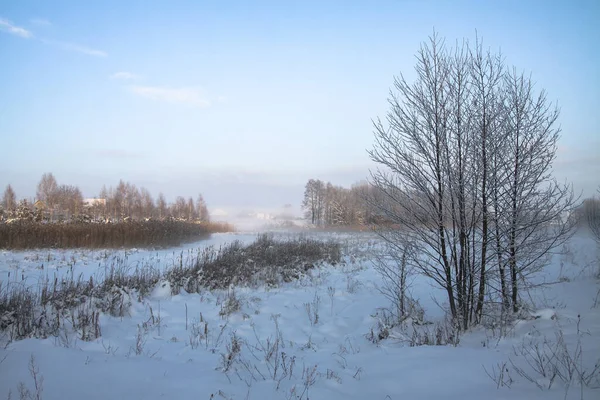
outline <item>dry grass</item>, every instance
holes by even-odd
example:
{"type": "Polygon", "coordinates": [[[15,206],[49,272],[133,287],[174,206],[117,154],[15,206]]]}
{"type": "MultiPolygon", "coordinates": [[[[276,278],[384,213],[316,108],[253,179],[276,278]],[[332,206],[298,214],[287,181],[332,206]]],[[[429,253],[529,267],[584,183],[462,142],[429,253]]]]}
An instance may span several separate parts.
{"type": "Polygon", "coordinates": [[[110,223],[92,223],[80,222],[58,223],[40,223],[24,221],[17,221],[9,223],[0,223],[0,248],[11,249],[57,248],[111,248],[134,247],[158,247],[177,246],[184,242],[194,241],[207,237],[212,233],[234,231],[233,226],[223,223],[195,223],[173,220],[169,221],[150,220],[146,221],[133,221],[110,223]]]}
{"type": "MultiPolygon", "coordinates": [[[[191,293],[207,289],[227,289],[231,286],[245,286],[265,283],[274,285],[296,279],[320,263],[337,264],[341,257],[339,244],[332,242],[322,242],[301,237],[279,241],[268,235],[262,235],[254,242],[245,247],[238,241],[218,249],[206,248],[194,259],[164,271],[148,267],[128,270],[122,260],[118,260],[106,271],[103,279],[89,280],[68,276],[62,279],[42,280],[36,288],[26,286],[21,282],[0,283],[0,331],[7,334],[9,340],[17,340],[29,337],[58,337],[66,333],[76,333],[80,340],[94,340],[100,336],[99,313],[103,312],[116,316],[126,316],[134,299],[142,300],[161,282],[168,281],[174,294],[179,293],[181,289],[191,293]]],[[[241,307],[234,291],[230,290],[230,295],[223,309],[224,316],[237,311],[241,307]]]]}

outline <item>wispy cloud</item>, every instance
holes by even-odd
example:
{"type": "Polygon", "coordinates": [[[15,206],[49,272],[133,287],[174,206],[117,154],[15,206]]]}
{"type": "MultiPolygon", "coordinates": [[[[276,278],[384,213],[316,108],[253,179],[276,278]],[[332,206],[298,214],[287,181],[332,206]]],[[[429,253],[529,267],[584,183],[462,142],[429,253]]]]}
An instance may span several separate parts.
{"type": "MultiPolygon", "coordinates": [[[[72,51],[96,57],[106,57],[109,55],[104,51],[77,44],[69,42],[65,42],[46,39],[41,38],[40,41],[45,44],[58,47],[68,51],[72,51]]],[[[13,24],[10,20],[0,17],[0,31],[24,38],[33,38],[34,36],[32,32],[22,27],[13,24]]],[[[48,26],[52,25],[49,20],[41,18],[34,18],[29,20],[33,24],[40,26],[48,26]]]]}
{"type": "Polygon", "coordinates": [[[4,18],[0,18],[0,30],[8,33],[14,35],[24,38],[33,38],[33,33],[24,28],[15,25],[10,21],[4,18]]]}
{"type": "Polygon", "coordinates": [[[43,27],[51,26],[52,24],[48,19],[42,18],[33,18],[29,20],[30,23],[39,26],[45,26],[43,27]]]}
{"type": "Polygon", "coordinates": [[[121,71],[115,73],[110,76],[111,79],[128,80],[136,80],[142,78],[138,75],[133,73],[121,71]]]}
{"type": "Polygon", "coordinates": [[[98,57],[106,57],[109,55],[104,51],[95,49],[84,46],[78,44],[66,42],[43,39],[42,38],[42,42],[49,45],[53,45],[68,51],[72,51],[77,52],[88,55],[98,57]]]}
{"type": "Polygon", "coordinates": [[[202,91],[196,88],[188,87],[178,88],[147,86],[131,86],[130,89],[133,93],[146,98],[158,101],[163,101],[173,103],[185,104],[203,108],[210,106],[210,102],[204,97],[202,91]]]}

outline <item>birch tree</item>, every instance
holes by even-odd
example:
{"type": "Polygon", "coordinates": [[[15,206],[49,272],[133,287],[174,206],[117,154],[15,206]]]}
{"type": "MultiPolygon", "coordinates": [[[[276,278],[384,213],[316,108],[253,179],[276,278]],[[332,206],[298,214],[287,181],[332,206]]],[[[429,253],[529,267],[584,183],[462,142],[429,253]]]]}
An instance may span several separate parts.
{"type": "Polygon", "coordinates": [[[573,226],[571,221],[558,218],[574,206],[571,187],[557,183],[550,174],[559,132],[557,126],[558,110],[549,104],[543,91],[536,95],[530,79],[506,68],[502,56],[484,49],[479,39],[473,47],[466,42],[449,49],[440,37],[435,34],[417,51],[416,82],[408,82],[402,74],[396,79],[389,100],[390,109],[384,122],[379,119],[374,122],[375,144],[368,154],[380,166],[372,175],[371,181],[380,197],[369,201],[374,210],[395,226],[392,230],[388,224],[380,227],[379,233],[393,251],[409,248],[414,250],[403,252],[402,258],[407,266],[431,279],[446,292],[449,312],[463,330],[483,320],[485,306],[498,300],[507,308],[518,312],[521,288],[527,287],[528,278],[543,266],[543,261],[568,238],[573,226]]]}

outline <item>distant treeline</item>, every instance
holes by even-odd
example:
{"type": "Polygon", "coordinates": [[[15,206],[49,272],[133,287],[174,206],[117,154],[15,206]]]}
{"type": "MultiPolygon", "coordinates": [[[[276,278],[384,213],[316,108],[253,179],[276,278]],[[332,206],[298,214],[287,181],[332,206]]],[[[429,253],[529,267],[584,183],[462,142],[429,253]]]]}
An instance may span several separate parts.
{"type": "Polygon", "coordinates": [[[196,199],[178,196],[173,203],[167,203],[165,196],[161,192],[155,200],[146,188],[138,187],[134,184],[120,180],[116,188],[103,186],[96,197],[85,200],[78,186],[59,184],[52,173],[45,173],[38,184],[36,194],[36,198],[32,201],[22,200],[18,201],[15,193],[11,185],[7,185],[0,202],[0,221],[5,220],[29,218],[33,220],[55,222],[80,220],[104,220],[119,221],[129,219],[141,220],[150,218],[162,220],[172,218],[181,220],[206,222],[210,220],[206,202],[200,193],[196,199]]]}
{"type": "MultiPolygon", "coordinates": [[[[361,230],[376,226],[386,226],[392,228],[400,226],[398,221],[408,215],[417,218],[422,224],[435,222],[435,218],[426,212],[428,199],[423,193],[411,192],[406,192],[400,195],[397,188],[388,188],[384,190],[365,181],[357,183],[347,188],[317,179],[310,179],[305,186],[304,198],[302,204],[305,219],[315,228],[325,230],[361,230]]],[[[574,210],[571,217],[582,222],[586,222],[595,232],[600,232],[600,198],[592,197],[583,200],[574,210]]],[[[453,220],[443,217],[443,223],[451,226],[453,220]]],[[[565,219],[570,216],[565,213],[561,218],[565,219]]],[[[475,207],[471,204],[466,204],[466,208],[475,207]]],[[[448,203],[446,207],[451,208],[452,204],[448,203]]]]}
{"type": "Polygon", "coordinates": [[[372,205],[385,200],[385,194],[375,187],[364,181],[354,184],[350,188],[334,185],[330,182],[325,182],[318,179],[310,179],[306,185],[302,206],[305,217],[314,227],[329,228],[360,229],[365,226],[384,223],[387,217],[378,212],[378,208],[372,205]]]}
{"type": "Polygon", "coordinates": [[[233,231],[233,227],[225,223],[213,223],[209,222],[199,223],[175,220],[152,220],[138,221],[134,220],[122,222],[108,223],[75,222],[61,223],[40,223],[24,220],[19,220],[0,224],[0,248],[5,249],[62,248],[110,248],[133,247],[162,247],[177,246],[184,242],[199,240],[207,237],[212,233],[233,231]]]}

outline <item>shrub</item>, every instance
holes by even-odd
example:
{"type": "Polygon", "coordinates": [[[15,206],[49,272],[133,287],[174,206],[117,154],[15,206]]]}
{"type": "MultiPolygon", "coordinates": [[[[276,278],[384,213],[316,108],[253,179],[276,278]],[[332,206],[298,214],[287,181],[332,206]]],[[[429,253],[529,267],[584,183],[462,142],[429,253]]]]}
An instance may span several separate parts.
{"type": "Polygon", "coordinates": [[[280,241],[274,239],[272,235],[264,234],[258,237],[255,242],[245,246],[240,242],[236,241],[217,249],[210,247],[199,254],[193,266],[185,266],[181,265],[170,270],[167,274],[174,293],[178,293],[182,288],[188,292],[198,292],[200,288],[219,289],[227,289],[233,285],[242,286],[253,285],[263,282],[273,286],[299,278],[320,263],[335,265],[341,261],[341,253],[339,244],[334,242],[324,242],[303,237],[280,241]]]}
{"type": "Polygon", "coordinates": [[[384,309],[380,309],[372,316],[377,319],[376,323],[365,336],[368,340],[374,344],[378,344],[382,341],[392,337],[400,343],[406,344],[410,347],[427,346],[458,346],[460,342],[460,330],[456,322],[448,316],[443,320],[432,323],[426,323],[422,321],[424,311],[420,311],[421,319],[413,318],[407,318],[399,321],[394,313],[384,309]]]}
{"type": "Polygon", "coordinates": [[[575,345],[568,346],[561,327],[555,333],[555,340],[545,337],[538,339],[530,339],[513,348],[515,357],[509,357],[509,362],[498,363],[498,368],[492,367],[491,373],[484,368],[489,378],[495,382],[498,388],[505,386],[509,388],[512,381],[511,372],[515,372],[518,376],[535,385],[541,390],[550,390],[555,382],[560,382],[566,387],[565,399],[572,384],[579,384],[582,399],[584,387],[595,389],[600,388],[600,359],[590,353],[593,358],[584,363],[583,356],[585,352],[582,343],[582,338],[585,333],[580,328],[581,319],[579,315],[576,323],[577,337],[575,345]]]}
{"type": "MultiPolygon", "coordinates": [[[[203,289],[228,289],[234,286],[252,285],[261,282],[276,284],[298,278],[319,263],[335,264],[341,260],[340,246],[333,242],[322,242],[301,237],[284,241],[277,241],[268,235],[261,235],[254,243],[244,246],[238,241],[218,249],[210,247],[198,253],[197,257],[184,265],[183,261],[165,272],[149,267],[130,270],[125,267],[123,260],[117,260],[105,274],[103,280],[84,279],[71,276],[67,278],[41,281],[36,290],[18,282],[0,283],[0,331],[8,332],[9,340],[18,340],[33,336],[43,338],[73,332],[83,341],[93,340],[100,336],[99,312],[121,317],[128,315],[134,294],[140,301],[149,294],[159,282],[168,282],[173,293],[179,293],[181,289],[191,292],[199,292],[203,289]]],[[[221,309],[221,315],[226,316],[241,309],[241,303],[234,290],[230,289],[221,309]]],[[[318,296],[311,310],[315,325],[318,321],[318,296]]]]}

